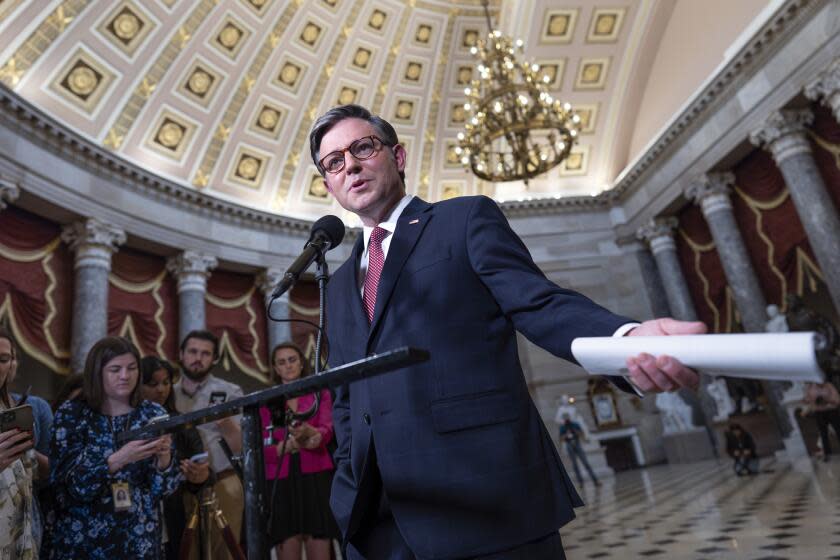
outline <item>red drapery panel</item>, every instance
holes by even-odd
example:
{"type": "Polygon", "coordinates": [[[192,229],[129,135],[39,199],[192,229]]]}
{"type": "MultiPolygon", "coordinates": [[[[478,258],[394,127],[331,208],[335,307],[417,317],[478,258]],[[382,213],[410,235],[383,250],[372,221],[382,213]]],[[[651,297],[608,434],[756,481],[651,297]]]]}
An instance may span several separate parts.
{"type": "Polygon", "coordinates": [[[112,335],[126,336],[133,340],[143,355],[155,355],[171,361],[178,361],[178,304],[175,280],[166,271],[164,258],[124,247],[113,255],[111,274],[109,278],[108,333],[112,335]]]}
{"type": "Polygon", "coordinates": [[[267,328],[264,298],[257,285],[255,276],[223,271],[215,271],[209,278],[206,299],[206,327],[220,338],[223,367],[229,370],[234,367],[252,377],[264,382],[268,382],[267,341],[267,328]]]}
{"type": "Polygon", "coordinates": [[[736,332],[742,330],[728,286],[722,264],[713,242],[710,230],[699,206],[693,204],[687,206],[678,214],[679,228],[675,238],[679,260],[699,319],[705,323],[711,332],[736,332]]]}
{"type": "Polygon", "coordinates": [[[65,374],[69,369],[70,326],[72,309],[73,271],[73,256],[60,241],[60,226],[11,205],[0,213],[0,319],[9,323],[14,334],[26,353],[53,371],[65,374]]]}

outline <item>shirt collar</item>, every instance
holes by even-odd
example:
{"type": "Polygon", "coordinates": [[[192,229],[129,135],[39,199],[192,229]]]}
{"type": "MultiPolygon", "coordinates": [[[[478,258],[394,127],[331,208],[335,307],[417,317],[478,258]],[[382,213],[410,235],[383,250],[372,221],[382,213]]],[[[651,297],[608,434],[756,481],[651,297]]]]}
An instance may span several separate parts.
{"type": "MultiPolygon", "coordinates": [[[[393,209],[385,221],[378,224],[374,227],[380,227],[392,233],[396,230],[397,222],[402,213],[414,197],[414,195],[406,194],[393,209]]],[[[374,228],[373,226],[363,226],[364,246],[367,248],[371,234],[374,228]]]]}
{"type": "Polygon", "coordinates": [[[185,375],[182,370],[181,375],[182,379],[180,379],[177,385],[179,390],[185,395],[191,398],[200,392],[209,382],[213,374],[208,374],[202,381],[196,384],[194,393],[189,393],[186,389],[183,382],[183,377],[185,375]]]}

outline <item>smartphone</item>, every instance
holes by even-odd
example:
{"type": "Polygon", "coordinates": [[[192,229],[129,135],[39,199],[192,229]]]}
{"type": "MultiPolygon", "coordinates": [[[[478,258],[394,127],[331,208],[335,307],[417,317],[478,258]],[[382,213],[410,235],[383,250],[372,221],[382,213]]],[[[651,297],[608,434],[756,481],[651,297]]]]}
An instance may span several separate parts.
{"type": "Polygon", "coordinates": [[[31,405],[20,405],[0,412],[0,432],[4,432],[16,428],[22,431],[26,431],[33,432],[34,418],[31,405]]]}
{"type": "Polygon", "coordinates": [[[169,419],[169,414],[164,414],[157,416],[150,419],[148,423],[152,424],[163,421],[169,419]]]}
{"type": "Polygon", "coordinates": [[[207,461],[208,459],[208,454],[207,452],[203,452],[194,455],[189,458],[190,461],[197,463],[203,463],[207,461]]]}

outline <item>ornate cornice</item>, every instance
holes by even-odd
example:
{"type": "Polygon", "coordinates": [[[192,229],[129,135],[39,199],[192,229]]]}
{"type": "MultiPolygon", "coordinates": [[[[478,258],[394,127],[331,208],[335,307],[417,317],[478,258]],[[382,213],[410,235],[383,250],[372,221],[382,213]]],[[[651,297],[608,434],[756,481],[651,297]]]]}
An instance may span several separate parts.
{"type": "Polygon", "coordinates": [[[61,240],[67,244],[75,253],[75,268],[92,267],[110,269],[111,256],[118,246],[124,244],[126,240],[126,232],[119,227],[91,218],[70,224],[64,227],[61,234],[61,240]]]}
{"type": "Polygon", "coordinates": [[[0,177],[0,211],[4,210],[7,207],[8,203],[12,203],[16,201],[20,194],[20,189],[15,183],[0,177]]]}
{"type": "Polygon", "coordinates": [[[750,142],[756,146],[767,148],[772,154],[776,162],[780,164],[788,158],[796,154],[811,152],[811,147],[807,135],[808,127],[813,123],[814,115],[808,108],[799,110],[783,110],[773,112],[761,127],[750,134],[750,142]]]}
{"type": "Polygon", "coordinates": [[[177,279],[177,289],[178,293],[186,291],[206,291],[206,283],[211,270],[215,268],[218,264],[218,260],[214,256],[191,250],[187,250],[175,256],[169,258],[166,265],[166,269],[177,279]]]}
{"type": "Polygon", "coordinates": [[[703,212],[706,216],[722,210],[728,210],[732,208],[731,202],[729,197],[732,187],[735,183],[735,175],[731,172],[714,173],[704,174],[694,179],[684,191],[685,196],[701,206],[703,212]]]}

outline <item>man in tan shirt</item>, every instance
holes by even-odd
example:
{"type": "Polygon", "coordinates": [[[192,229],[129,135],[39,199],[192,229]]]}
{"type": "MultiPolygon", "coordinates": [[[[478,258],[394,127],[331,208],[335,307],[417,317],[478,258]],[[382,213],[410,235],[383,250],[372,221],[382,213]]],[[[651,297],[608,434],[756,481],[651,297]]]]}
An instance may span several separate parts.
{"type": "MultiPolygon", "coordinates": [[[[181,343],[180,362],[182,375],[173,388],[176,407],[180,413],[191,412],[243,396],[243,391],[239,386],[216,377],[209,372],[219,358],[219,345],[217,337],[208,331],[197,331],[189,332],[181,343]]],[[[210,467],[216,475],[216,482],[213,488],[220,507],[236,539],[240,540],[244,506],[242,485],[220,445],[220,440],[224,439],[235,454],[241,452],[242,442],[240,423],[241,414],[197,427],[209,456],[210,467]]],[[[213,559],[225,559],[230,557],[220,531],[212,530],[213,559]]]]}

